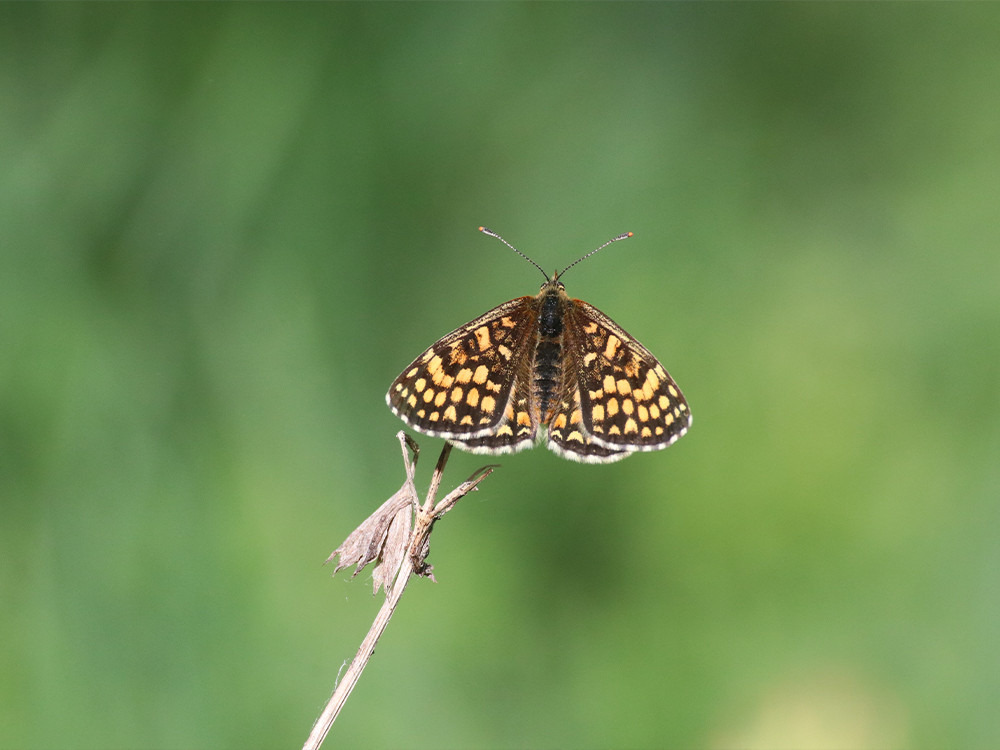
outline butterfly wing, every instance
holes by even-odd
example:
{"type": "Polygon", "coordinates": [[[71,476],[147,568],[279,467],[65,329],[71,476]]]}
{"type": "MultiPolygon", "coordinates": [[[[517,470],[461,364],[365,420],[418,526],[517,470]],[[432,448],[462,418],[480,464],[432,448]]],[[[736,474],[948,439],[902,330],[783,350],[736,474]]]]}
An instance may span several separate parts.
{"type": "Polygon", "coordinates": [[[565,327],[581,340],[568,342],[566,355],[576,369],[576,378],[567,382],[578,382],[577,403],[570,415],[577,414],[580,432],[596,445],[612,452],[604,461],[623,457],[617,452],[650,451],[665,448],[684,435],[691,423],[691,415],[686,401],[677,385],[653,355],[635,339],[599,310],[583,300],[571,299],[566,314],[571,323],[565,327]]]}
{"type": "Polygon", "coordinates": [[[530,397],[530,353],[525,349],[534,344],[538,316],[536,298],[521,297],[502,304],[443,337],[412,362],[394,381],[385,397],[389,407],[411,427],[426,434],[447,439],[460,447],[476,452],[507,452],[525,447],[533,442],[537,427],[532,419],[526,426],[521,412],[514,411],[515,401],[530,397]]]}
{"type": "Polygon", "coordinates": [[[534,446],[537,433],[537,421],[531,417],[531,378],[527,372],[519,372],[515,377],[510,398],[501,419],[487,434],[473,438],[448,438],[454,445],[473,453],[496,454],[517,452],[534,446]]]}
{"type": "Polygon", "coordinates": [[[633,449],[623,447],[619,449],[599,444],[593,440],[592,435],[582,421],[581,390],[578,386],[582,358],[575,355],[583,342],[573,325],[564,326],[564,354],[561,387],[547,426],[546,440],[548,448],[563,458],[586,463],[607,463],[619,460],[631,454],[633,449]]]}

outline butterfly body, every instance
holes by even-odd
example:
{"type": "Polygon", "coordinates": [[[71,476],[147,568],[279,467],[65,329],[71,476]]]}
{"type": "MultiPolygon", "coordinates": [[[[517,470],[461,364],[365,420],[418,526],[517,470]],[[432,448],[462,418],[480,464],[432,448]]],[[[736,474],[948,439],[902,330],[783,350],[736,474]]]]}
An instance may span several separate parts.
{"type": "Polygon", "coordinates": [[[512,299],[443,337],[416,359],[394,381],[385,399],[392,410],[409,425],[425,434],[444,438],[458,447],[475,453],[504,453],[520,451],[543,440],[551,450],[568,459],[592,463],[614,462],[632,453],[666,448],[686,432],[691,422],[689,407],[677,386],[653,355],[609,318],[585,301],[570,298],[557,274],[543,284],[538,295],[512,299]]]}
{"type": "Polygon", "coordinates": [[[538,296],[540,300],[538,318],[538,339],[535,348],[533,372],[533,393],[537,411],[538,418],[541,423],[547,425],[552,415],[549,408],[555,397],[560,383],[563,354],[562,341],[564,306],[563,301],[565,297],[564,288],[557,282],[546,282],[538,296]]]}

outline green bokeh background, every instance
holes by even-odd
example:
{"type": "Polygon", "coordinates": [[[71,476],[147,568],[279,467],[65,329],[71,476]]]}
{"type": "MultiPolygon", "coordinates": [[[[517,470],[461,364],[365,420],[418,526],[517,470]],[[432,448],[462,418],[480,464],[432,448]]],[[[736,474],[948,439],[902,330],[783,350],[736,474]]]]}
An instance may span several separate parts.
{"type": "MultiPolygon", "coordinates": [[[[475,227],[487,224],[551,270],[627,229],[637,233],[568,273],[568,291],[602,308],[655,352],[688,394],[695,427],[672,449],[606,466],[575,465],[541,449],[502,458],[502,468],[437,527],[430,558],[439,582],[415,581],[330,738],[330,747],[990,747],[1000,743],[1000,55],[1000,5],[994,4],[382,4],[2,4],[0,17],[0,748],[228,748],[299,746],[378,607],[367,576],[331,578],[320,562],[403,479],[394,418],[382,398],[395,374],[433,339],[504,300],[537,291],[540,274],[475,227]]],[[[456,484],[485,460],[455,451],[445,484],[456,484]]],[[[425,485],[441,441],[424,437],[419,483],[425,485]]]]}

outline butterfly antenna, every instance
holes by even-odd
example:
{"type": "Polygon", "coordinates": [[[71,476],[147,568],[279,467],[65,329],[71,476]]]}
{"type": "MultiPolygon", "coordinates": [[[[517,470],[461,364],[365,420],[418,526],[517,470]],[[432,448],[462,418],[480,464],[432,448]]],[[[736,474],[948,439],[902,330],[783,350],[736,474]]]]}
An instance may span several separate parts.
{"type": "Polygon", "coordinates": [[[536,267],[543,275],[548,282],[549,276],[540,265],[508,242],[500,235],[485,227],[479,226],[479,231],[485,234],[493,237],[499,240],[508,247],[536,267]]]}
{"type": "Polygon", "coordinates": [[[626,232],[611,239],[595,249],[589,252],[556,274],[557,279],[562,277],[569,269],[611,244],[618,241],[630,238],[635,235],[631,232],[626,232]]]}

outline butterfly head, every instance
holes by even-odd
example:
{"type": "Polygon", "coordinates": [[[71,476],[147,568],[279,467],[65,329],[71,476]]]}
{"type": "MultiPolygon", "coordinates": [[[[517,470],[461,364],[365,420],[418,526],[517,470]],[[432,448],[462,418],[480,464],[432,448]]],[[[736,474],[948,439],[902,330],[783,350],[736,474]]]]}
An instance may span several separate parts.
{"type": "Polygon", "coordinates": [[[555,275],[551,278],[547,278],[547,280],[541,284],[539,291],[540,295],[548,292],[557,294],[561,292],[565,292],[565,285],[555,275]]]}

